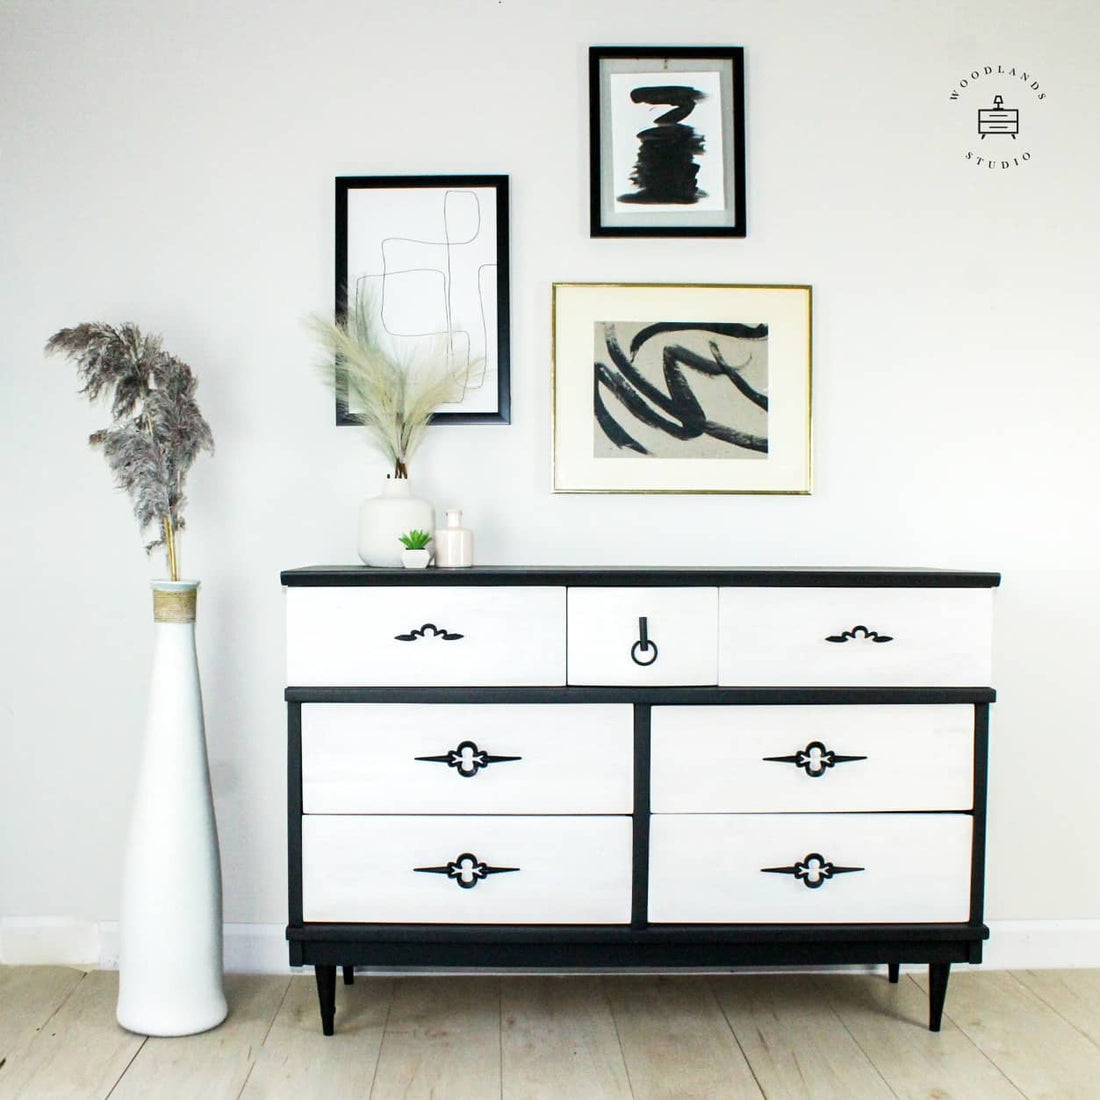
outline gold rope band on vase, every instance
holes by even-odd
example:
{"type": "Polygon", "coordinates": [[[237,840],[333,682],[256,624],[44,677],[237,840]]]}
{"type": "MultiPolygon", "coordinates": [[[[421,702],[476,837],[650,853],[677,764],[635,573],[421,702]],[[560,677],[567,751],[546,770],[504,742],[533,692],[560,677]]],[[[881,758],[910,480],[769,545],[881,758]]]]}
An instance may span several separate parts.
{"type": "Polygon", "coordinates": [[[196,620],[197,589],[176,591],[153,589],[154,622],[183,623],[190,623],[196,620]]]}

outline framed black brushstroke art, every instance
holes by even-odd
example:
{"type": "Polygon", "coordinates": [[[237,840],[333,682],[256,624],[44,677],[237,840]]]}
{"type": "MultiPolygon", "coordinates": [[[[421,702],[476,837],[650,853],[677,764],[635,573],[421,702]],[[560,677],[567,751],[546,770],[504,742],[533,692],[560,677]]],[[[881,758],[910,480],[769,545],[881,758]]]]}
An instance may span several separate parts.
{"type": "Polygon", "coordinates": [[[746,236],[744,67],[742,47],[591,47],[589,51],[591,236],[746,236]]]}
{"type": "Polygon", "coordinates": [[[733,493],[808,494],[811,487],[811,287],[794,285],[553,284],[553,487],[556,492],[601,493],[733,493]]]}
{"type": "MultiPolygon", "coordinates": [[[[509,423],[510,408],[508,213],[509,197],[507,175],[456,175],[452,176],[338,176],[335,181],[335,312],[338,323],[346,320],[349,304],[360,294],[375,316],[387,347],[399,360],[425,339],[445,339],[449,353],[475,366],[459,400],[437,407],[431,422],[509,423]]],[[[336,395],[336,424],[359,423],[344,386],[336,395]]]]}

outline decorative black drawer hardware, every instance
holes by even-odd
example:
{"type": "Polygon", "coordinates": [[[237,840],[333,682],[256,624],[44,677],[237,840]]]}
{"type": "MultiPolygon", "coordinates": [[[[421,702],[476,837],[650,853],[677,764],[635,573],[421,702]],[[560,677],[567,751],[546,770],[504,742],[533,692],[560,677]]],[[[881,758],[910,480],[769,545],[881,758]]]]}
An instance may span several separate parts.
{"type": "Polygon", "coordinates": [[[856,625],[850,630],[846,630],[837,635],[828,636],[825,640],[832,643],[845,643],[852,640],[868,640],[875,643],[887,643],[894,640],[893,636],[881,634],[862,625],[856,625]]]}
{"type": "Polygon", "coordinates": [[[653,664],[658,656],[658,646],[648,638],[648,617],[639,617],[639,638],[631,648],[631,658],[637,664],[644,667],[653,664]],[[644,660],[640,655],[645,655],[653,654],[644,660]]]}
{"type": "Polygon", "coordinates": [[[442,755],[415,757],[417,761],[444,763],[457,771],[459,775],[468,778],[475,776],[480,770],[494,763],[518,761],[523,757],[515,756],[492,755],[481,749],[472,741],[467,740],[460,743],[457,747],[442,755]]]}
{"type": "Polygon", "coordinates": [[[445,641],[461,640],[465,635],[458,633],[452,633],[438,627],[431,623],[426,623],[406,634],[395,635],[395,640],[412,642],[427,637],[438,637],[445,641]]]}
{"type": "Polygon", "coordinates": [[[812,889],[820,888],[825,881],[840,874],[864,871],[863,867],[838,866],[828,861],[820,853],[810,852],[801,861],[791,866],[762,868],[761,871],[767,873],[788,874],[802,881],[805,886],[812,889]]]}
{"type": "Polygon", "coordinates": [[[788,763],[793,764],[804,770],[807,775],[813,778],[820,778],[829,769],[840,763],[866,760],[867,756],[855,755],[840,755],[826,748],[825,744],[819,741],[811,741],[805,749],[790,755],[761,758],[766,761],[788,763]]]}
{"type": "Polygon", "coordinates": [[[441,866],[413,868],[414,872],[443,874],[457,883],[460,888],[470,889],[492,874],[515,872],[520,871],[519,867],[497,867],[488,865],[471,853],[462,853],[453,861],[441,866]]]}

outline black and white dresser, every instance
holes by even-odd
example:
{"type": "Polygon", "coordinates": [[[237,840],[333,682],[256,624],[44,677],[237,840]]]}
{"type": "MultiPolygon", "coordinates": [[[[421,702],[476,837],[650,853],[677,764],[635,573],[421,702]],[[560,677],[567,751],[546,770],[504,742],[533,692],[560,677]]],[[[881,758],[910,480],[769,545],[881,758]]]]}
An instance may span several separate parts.
{"type": "Polygon", "coordinates": [[[902,570],[826,570],[477,568],[455,571],[317,567],[283,572],[287,603],[289,920],[290,963],[315,967],[324,1033],[333,1033],[337,966],[350,982],[353,967],[693,967],[886,963],[894,981],[901,963],[929,964],[931,1029],[939,1028],[951,962],[981,961],[987,753],[994,573],[902,570]]]}

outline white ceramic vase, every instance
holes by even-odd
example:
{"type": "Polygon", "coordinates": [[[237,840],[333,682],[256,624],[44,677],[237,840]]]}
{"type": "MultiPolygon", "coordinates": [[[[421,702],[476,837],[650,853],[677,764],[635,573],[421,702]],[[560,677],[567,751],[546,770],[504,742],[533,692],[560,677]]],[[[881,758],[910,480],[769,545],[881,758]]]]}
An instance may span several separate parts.
{"type": "Polygon", "coordinates": [[[194,622],[198,581],[154,581],[154,646],[144,745],[125,860],[120,929],[120,971],[117,1019],[123,1028],[143,1035],[176,1036],[203,1032],[221,1023],[228,1011],[223,989],[222,907],[219,850],[207,759],[201,690],[195,645],[194,622]]]}
{"type": "Polygon", "coordinates": [[[412,530],[432,531],[434,523],[434,510],[429,502],[412,496],[408,479],[388,478],[378,496],[365,500],[360,508],[358,550],[359,556],[367,565],[385,567],[403,567],[402,552],[404,548],[398,537],[412,530]]]}

